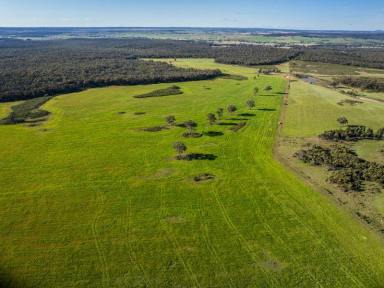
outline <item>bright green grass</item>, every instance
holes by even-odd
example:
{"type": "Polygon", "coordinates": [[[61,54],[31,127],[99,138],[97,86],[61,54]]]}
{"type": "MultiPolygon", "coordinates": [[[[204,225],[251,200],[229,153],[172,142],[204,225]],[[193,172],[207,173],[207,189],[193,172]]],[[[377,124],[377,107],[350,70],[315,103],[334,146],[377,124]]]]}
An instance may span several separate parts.
{"type": "MultiPolygon", "coordinates": [[[[163,88],[171,84],[94,89],[58,97],[43,106],[53,114],[47,122],[41,127],[0,126],[0,218],[0,260],[2,273],[31,287],[380,287],[384,280],[384,246],[375,236],[324,196],[310,189],[273,159],[272,150],[279,114],[281,99],[286,80],[275,77],[261,77],[244,81],[224,80],[178,83],[184,95],[134,100],[132,96],[163,88]],[[237,133],[230,132],[228,127],[208,126],[205,114],[234,103],[240,108],[239,113],[248,112],[244,104],[257,84],[261,88],[270,84],[274,87],[273,95],[257,97],[257,108],[269,108],[277,111],[254,111],[257,117],[251,117],[246,128],[237,133]],[[182,127],[156,133],[142,132],[140,128],[163,124],[165,115],[174,114],[179,121],[191,119],[198,121],[200,131],[223,131],[225,136],[185,140],[180,137],[182,127]],[[190,162],[175,161],[171,143],[179,140],[186,141],[190,152],[212,153],[218,156],[216,161],[190,162]],[[214,173],[217,178],[213,182],[196,184],[190,178],[202,172],[214,173]],[[133,112],[148,112],[136,117],[133,112]],[[120,110],[128,113],[119,116],[120,110]]],[[[237,66],[227,70],[242,72],[237,66]]],[[[243,76],[250,72],[245,67],[243,76]]]]}
{"type": "Polygon", "coordinates": [[[349,97],[331,89],[316,85],[309,84],[302,81],[295,81],[291,85],[289,104],[286,115],[286,121],[284,131],[285,136],[309,137],[318,135],[326,130],[338,128],[337,117],[342,116],[347,117],[351,124],[359,124],[366,125],[374,129],[382,128],[384,121],[384,103],[377,103],[370,100],[359,100],[365,102],[354,106],[348,105],[340,106],[337,103],[345,99],[353,99],[349,97]]]}

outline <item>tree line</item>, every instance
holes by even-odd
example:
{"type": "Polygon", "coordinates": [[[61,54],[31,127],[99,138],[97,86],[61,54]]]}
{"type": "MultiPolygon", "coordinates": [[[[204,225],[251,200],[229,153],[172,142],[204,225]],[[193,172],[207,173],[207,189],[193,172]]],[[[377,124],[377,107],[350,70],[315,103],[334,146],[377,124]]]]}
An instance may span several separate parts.
{"type": "Polygon", "coordinates": [[[218,70],[181,69],[167,63],[139,60],[124,51],[94,48],[74,49],[65,48],[48,47],[41,49],[29,48],[25,49],[14,48],[0,49],[0,102],[31,99],[42,96],[80,91],[87,88],[115,85],[148,84],[210,79],[223,74],[218,70]]]}
{"type": "Polygon", "coordinates": [[[305,61],[320,62],[325,63],[340,64],[344,65],[365,67],[372,68],[384,69],[384,49],[347,48],[343,47],[327,48],[318,48],[307,48],[302,50],[300,55],[297,59],[305,61]]]}
{"type": "Polygon", "coordinates": [[[247,45],[218,46],[207,42],[196,41],[161,40],[136,38],[134,39],[80,39],[37,41],[29,41],[10,39],[0,39],[0,101],[7,101],[27,99],[47,95],[78,91],[85,88],[112,85],[143,84],[208,79],[219,75],[220,71],[207,71],[177,68],[164,63],[160,63],[141,61],[140,58],[214,58],[218,63],[245,65],[261,65],[276,64],[295,59],[369,67],[384,68],[384,51],[379,49],[309,48],[276,48],[267,46],[247,45]]]}

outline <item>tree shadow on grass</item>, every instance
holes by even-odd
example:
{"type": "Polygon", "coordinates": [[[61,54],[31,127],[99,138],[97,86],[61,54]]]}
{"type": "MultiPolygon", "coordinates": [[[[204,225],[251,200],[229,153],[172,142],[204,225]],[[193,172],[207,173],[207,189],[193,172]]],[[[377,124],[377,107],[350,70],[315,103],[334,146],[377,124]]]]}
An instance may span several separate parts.
{"type": "Polygon", "coordinates": [[[272,111],[276,111],[276,109],[272,108],[261,108],[257,110],[262,111],[267,111],[271,112],[272,111]]]}
{"type": "Polygon", "coordinates": [[[153,126],[155,127],[150,127],[144,128],[141,130],[148,132],[159,132],[165,130],[169,130],[169,128],[165,126],[153,126]]]}
{"type": "Polygon", "coordinates": [[[244,118],[229,118],[226,120],[237,121],[247,121],[250,119],[244,118]]]}
{"type": "Polygon", "coordinates": [[[199,138],[203,136],[203,134],[196,132],[188,132],[190,131],[183,133],[182,136],[186,138],[199,138]]]}
{"type": "Polygon", "coordinates": [[[223,126],[236,126],[237,124],[238,123],[228,122],[219,122],[218,125],[223,126]]]}
{"type": "Polygon", "coordinates": [[[214,137],[223,136],[224,134],[223,132],[215,131],[206,131],[208,132],[204,132],[203,134],[209,137],[214,137]]]}
{"type": "Polygon", "coordinates": [[[195,160],[207,160],[212,161],[217,159],[217,156],[213,154],[194,153],[191,153],[189,154],[180,155],[176,156],[177,161],[178,160],[192,161],[195,160]]]}
{"type": "Polygon", "coordinates": [[[270,97],[277,96],[277,93],[270,93],[268,94],[261,94],[258,96],[266,97],[270,97]]]}
{"type": "Polygon", "coordinates": [[[238,116],[247,117],[253,117],[257,115],[253,113],[241,113],[243,114],[238,114],[238,116]]]}

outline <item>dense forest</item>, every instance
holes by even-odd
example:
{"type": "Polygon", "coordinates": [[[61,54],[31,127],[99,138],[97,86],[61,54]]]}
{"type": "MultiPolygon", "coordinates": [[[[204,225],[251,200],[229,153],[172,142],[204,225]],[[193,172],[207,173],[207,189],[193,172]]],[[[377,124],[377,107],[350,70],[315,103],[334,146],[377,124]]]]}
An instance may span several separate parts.
{"type": "Polygon", "coordinates": [[[32,47],[12,48],[0,48],[0,102],[29,99],[46,95],[52,95],[77,91],[87,88],[114,85],[143,84],[210,79],[222,75],[219,70],[211,70],[181,69],[165,63],[139,60],[123,49],[116,49],[100,47],[76,46],[72,48],[52,46],[35,47],[33,42],[32,47]]]}
{"type": "Polygon", "coordinates": [[[326,63],[338,64],[355,66],[384,69],[384,49],[355,49],[349,48],[339,47],[331,49],[321,48],[311,48],[303,49],[298,59],[305,61],[321,62],[326,63]]]}
{"type": "Polygon", "coordinates": [[[262,46],[238,45],[239,46],[227,47],[216,47],[214,50],[214,57],[217,62],[226,64],[245,65],[258,65],[277,64],[285,62],[295,58],[300,54],[300,51],[293,49],[287,49],[262,46]]]}
{"type": "Polygon", "coordinates": [[[192,41],[160,40],[134,38],[136,39],[75,39],[65,40],[35,41],[8,39],[0,39],[0,101],[8,101],[26,99],[47,95],[77,91],[87,88],[111,85],[144,84],[163,82],[170,82],[209,79],[221,75],[220,71],[205,71],[189,69],[181,69],[167,64],[140,60],[140,58],[180,58],[184,57],[201,58],[214,58],[217,62],[230,64],[249,65],[277,64],[293,59],[298,59],[379,68],[384,68],[384,51],[376,49],[345,49],[341,47],[337,49],[299,48],[276,48],[267,46],[247,45],[217,46],[206,42],[192,41]]]}

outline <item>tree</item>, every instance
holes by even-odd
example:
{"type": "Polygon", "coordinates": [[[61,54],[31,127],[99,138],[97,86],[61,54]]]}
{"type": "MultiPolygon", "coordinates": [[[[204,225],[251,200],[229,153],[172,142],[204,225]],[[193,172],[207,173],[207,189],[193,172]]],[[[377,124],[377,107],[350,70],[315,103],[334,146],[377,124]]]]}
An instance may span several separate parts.
{"type": "Polygon", "coordinates": [[[217,121],[215,114],[211,113],[210,112],[207,116],[208,120],[211,126],[212,125],[216,122],[216,119],[217,121]]]}
{"type": "Polygon", "coordinates": [[[166,117],[166,121],[170,126],[171,124],[171,126],[175,124],[176,120],[175,116],[171,115],[170,115],[166,117]]]}
{"type": "Polygon", "coordinates": [[[175,142],[173,145],[173,147],[178,154],[180,155],[184,153],[187,149],[187,146],[182,142],[175,142]]]}
{"type": "Polygon", "coordinates": [[[230,105],[227,107],[227,111],[232,114],[233,113],[237,111],[237,107],[234,105],[230,105]]]}
{"type": "Polygon", "coordinates": [[[218,116],[219,119],[221,119],[224,113],[224,109],[222,108],[218,108],[217,112],[216,112],[218,116]]]}
{"type": "Polygon", "coordinates": [[[259,89],[260,88],[256,87],[254,89],[254,94],[255,96],[258,95],[259,91],[259,89]]]}
{"type": "Polygon", "coordinates": [[[337,121],[339,124],[343,125],[347,125],[348,123],[348,121],[346,117],[342,116],[338,118],[337,121]]]}
{"type": "Polygon", "coordinates": [[[199,125],[195,122],[196,121],[191,120],[189,120],[185,122],[184,125],[189,131],[191,133],[195,130],[193,129],[199,125]]]}
{"type": "Polygon", "coordinates": [[[380,130],[379,128],[375,134],[375,138],[381,140],[381,139],[384,140],[384,128],[380,128],[380,130]]]}
{"type": "Polygon", "coordinates": [[[266,86],[264,90],[267,91],[268,91],[272,90],[272,86],[271,85],[267,85],[269,86],[266,86]]]}
{"type": "Polygon", "coordinates": [[[247,101],[246,104],[250,110],[251,109],[254,108],[256,105],[254,100],[251,99],[247,101]]]}

